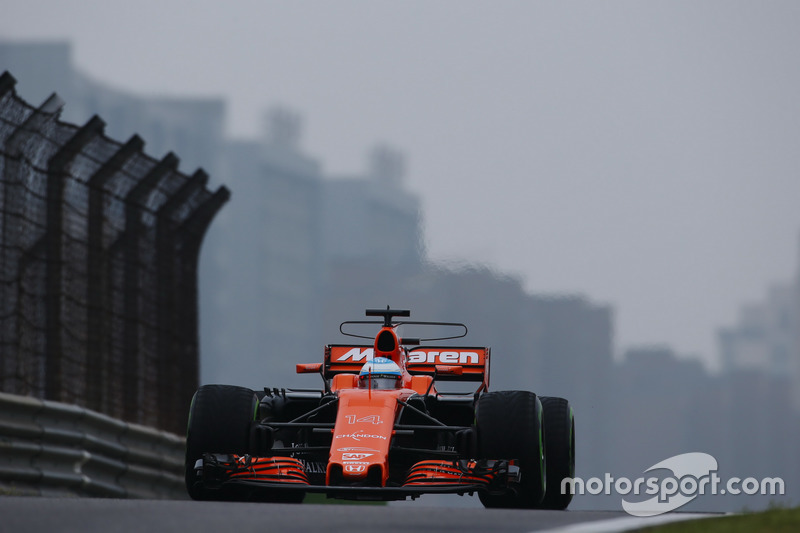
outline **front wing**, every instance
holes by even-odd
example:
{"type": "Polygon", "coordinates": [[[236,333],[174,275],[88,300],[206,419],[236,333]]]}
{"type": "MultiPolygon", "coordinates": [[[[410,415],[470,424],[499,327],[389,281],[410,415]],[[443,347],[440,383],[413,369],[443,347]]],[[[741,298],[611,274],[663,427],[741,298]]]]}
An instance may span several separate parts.
{"type": "Polygon", "coordinates": [[[221,494],[248,491],[271,493],[306,492],[324,493],[329,497],[360,500],[401,500],[409,497],[414,498],[427,493],[450,494],[469,494],[477,492],[501,494],[516,490],[519,482],[519,467],[506,460],[491,461],[441,460],[437,459],[420,461],[411,467],[402,483],[390,483],[385,486],[353,485],[327,485],[311,484],[305,470],[304,461],[291,457],[255,457],[248,455],[215,454],[207,453],[195,464],[196,483],[200,483],[206,489],[219,490],[221,494]]]}

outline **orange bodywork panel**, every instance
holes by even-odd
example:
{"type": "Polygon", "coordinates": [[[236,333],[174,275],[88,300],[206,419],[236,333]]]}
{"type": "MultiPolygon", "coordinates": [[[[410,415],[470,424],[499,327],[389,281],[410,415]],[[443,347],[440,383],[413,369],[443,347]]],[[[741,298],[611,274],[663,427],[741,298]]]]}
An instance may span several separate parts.
{"type": "Polygon", "coordinates": [[[351,389],[357,387],[357,375],[348,373],[346,374],[340,374],[333,376],[331,384],[331,391],[337,391],[343,389],[351,389]]]}
{"type": "Polygon", "coordinates": [[[324,365],[320,363],[308,363],[304,364],[296,364],[296,371],[298,374],[309,373],[319,373],[324,365]]]}
{"type": "Polygon", "coordinates": [[[436,388],[432,387],[433,380],[432,376],[423,375],[411,376],[410,388],[415,392],[419,394],[423,395],[429,392],[434,393],[436,388]]]}

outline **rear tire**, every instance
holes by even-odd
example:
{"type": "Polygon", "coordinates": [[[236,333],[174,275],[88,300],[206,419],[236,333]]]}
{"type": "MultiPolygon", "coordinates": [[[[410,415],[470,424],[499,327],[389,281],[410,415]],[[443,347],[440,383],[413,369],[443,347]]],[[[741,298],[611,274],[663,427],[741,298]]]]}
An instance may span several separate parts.
{"type": "Polygon", "coordinates": [[[574,420],[572,408],[566,399],[555,397],[540,397],[543,409],[546,456],[546,469],[547,475],[545,496],[538,508],[556,510],[563,510],[567,508],[573,497],[572,493],[561,494],[561,481],[566,478],[574,478],[575,472],[575,443],[574,420]]]}
{"type": "Polygon", "coordinates": [[[187,490],[192,499],[199,500],[211,499],[220,491],[209,491],[197,483],[194,468],[195,463],[205,453],[218,453],[244,455],[249,452],[249,439],[251,424],[255,419],[259,401],[253,390],[247,388],[227,385],[204,385],[198,389],[192,400],[187,428],[185,464],[186,468],[185,476],[187,490]]]}
{"type": "Polygon", "coordinates": [[[542,425],[542,404],[534,393],[525,391],[498,391],[483,394],[479,399],[476,410],[476,423],[478,431],[478,448],[480,457],[484,459],[517,459],[521,477],[518,493],[512,491],[497,495],[479,493],[479,498],[486,508],[534,508],[541,502],[545,492],[545,478],[544,439],[542,425]]]}

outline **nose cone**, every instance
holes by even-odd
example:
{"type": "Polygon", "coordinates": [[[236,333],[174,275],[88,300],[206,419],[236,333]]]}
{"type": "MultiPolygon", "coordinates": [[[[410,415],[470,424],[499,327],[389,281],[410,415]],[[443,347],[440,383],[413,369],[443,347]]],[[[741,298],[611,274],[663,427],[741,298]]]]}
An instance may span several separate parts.
{"type": "Polygon", "coordinates": [[[401,391],[370,391],[359,389],[342,389],[339,394],[339,409],[335,425],[328,465],[327,482],[332,485],[365,484],[372,486],[382,486],[388,476],[388,453],[393,431],[398,398],[401,391]]]}
{"type": "MultiPolygon", "coordinates": [[[[366,484],[372,486],[382,486],[384,477],[385,457],[383,450],[359,446],[349,446],[339,453],[332,452],[328,473],[330,479],[329,484],[336,485],[366,484]]],[[[377,434],[356,433],[352,436],[359,441],[377,438],[377,434]]]]}

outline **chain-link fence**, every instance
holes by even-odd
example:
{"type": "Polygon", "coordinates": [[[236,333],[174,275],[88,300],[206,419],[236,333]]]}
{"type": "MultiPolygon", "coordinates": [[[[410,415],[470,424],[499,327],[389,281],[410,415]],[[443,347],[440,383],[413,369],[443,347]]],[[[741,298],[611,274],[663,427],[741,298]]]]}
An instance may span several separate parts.
{"type": "Polygon", "coordinates": [[[7,72],[0,76],[0,391],[77,404],[118,418],[180,433],[184,432],[189,402],[198,383],[197,258],[206,229],[230,194],[224,186],[212,193],[207,187],[207,175],[200,169],[190,177],[177,171],[178,159],[171,153],[159,161],[142,153],[143,141],[136,135],[123,144],[104,136],[104,122],[96,116],[80,127],[58,121],[62,102],[55,94],[36,109],[15,94],[15,79],[7,72]]]}

